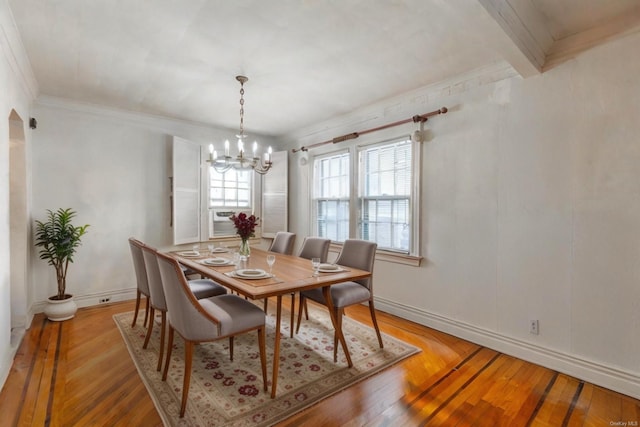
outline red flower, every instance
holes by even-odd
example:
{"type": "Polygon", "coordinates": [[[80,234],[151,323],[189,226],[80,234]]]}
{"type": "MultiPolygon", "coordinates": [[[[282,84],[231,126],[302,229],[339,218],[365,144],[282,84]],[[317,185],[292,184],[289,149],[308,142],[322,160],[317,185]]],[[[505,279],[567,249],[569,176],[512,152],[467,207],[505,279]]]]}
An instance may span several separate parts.
{"type": "Polygon", "coordinates": [[[243,211],[239,215],[234,214],[230,216],[230,220],[234,222],[234,225],[236,229],[236,233],[244,240],[255,236],[255,228],[258,224],[258,218],[254,215],[247,216],[243,211]]]}

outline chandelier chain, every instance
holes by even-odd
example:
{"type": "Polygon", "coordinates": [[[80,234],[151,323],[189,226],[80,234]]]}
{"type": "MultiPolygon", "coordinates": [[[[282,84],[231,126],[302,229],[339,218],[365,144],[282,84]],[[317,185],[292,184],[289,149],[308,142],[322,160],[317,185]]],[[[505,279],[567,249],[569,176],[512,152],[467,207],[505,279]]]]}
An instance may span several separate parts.
{"type": "Polygon", "coordinates": [[[240,97],[240,137],[244,137],[244,132],[243,128],[244,122],[244,93],[243,82],[241,82],[240,97]]]}

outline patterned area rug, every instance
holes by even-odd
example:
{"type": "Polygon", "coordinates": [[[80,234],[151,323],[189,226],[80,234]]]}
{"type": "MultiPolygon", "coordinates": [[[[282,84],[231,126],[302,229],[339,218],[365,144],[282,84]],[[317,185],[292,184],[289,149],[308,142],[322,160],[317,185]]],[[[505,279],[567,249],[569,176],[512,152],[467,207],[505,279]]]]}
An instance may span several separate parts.
{"type": "MultiPolygon", "coordinates": [[[[288,311],[283,310],[283,316],[278,387],[276,399],[270,399],[270,391],[263,393],[256,331],[236,337],[234,343],[234,362],[229,361],[228,339],[197,345],[194,353],[192,377],[186,412],[183,420],[178,417],[182,390],[184,349],[182,338],[176,334],[169,374],[166,382],[161,381],[161,372],[156,371],[159,342],[159,325],[154,326],[154,333],[146,350],[142,349],[146,329],[142,328],[140,315],[135,328],[131,328],[133,312],[118,314],[114,317],[131,355],[160,415],[167,426],[267,426],[272,425],[382,370],[421,350],[383,333],[384,349],[379,349],[374,329],[346,317],[343,322],[345,336],[354,365],[350,370],[340,348],[337,365],[333,361],[333,330],[327,310],[309,304],[310,321],[303,320],[299,334],[289,337],[288,311]]],[[[272,373],[275,315],[271,312],[267,317],[267,361],[269,383],[272,373]]]]}

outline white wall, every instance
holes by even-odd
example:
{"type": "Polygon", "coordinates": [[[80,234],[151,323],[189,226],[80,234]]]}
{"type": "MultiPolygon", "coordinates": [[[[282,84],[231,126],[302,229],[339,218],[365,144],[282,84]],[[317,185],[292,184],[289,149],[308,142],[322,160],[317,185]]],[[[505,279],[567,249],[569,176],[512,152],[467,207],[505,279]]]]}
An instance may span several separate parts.
{"type": "MultiPolygon", "coordinates": [[[[538,76],[525,79],[510,76],[509,70],[499,69],[482,76],[472,74],[450,84],[423,89],[297,133],[289,143],[295,148],[448,106],[450,113],[432,118],[426,123],[433,138],[424,145],[422,164],[422,265],[418,268],[378,261],[375,268],[376,307],[640,398],[640,180],[640,83],[639,34],[599,47],[538,76]],[[529,334],[529,319],[539,319],[540,335],[529,334]]],[[[291,228],[301,236],[309,234],[308,200],[311,161],[303,167],[298,160],[306,154],[291,155],[291,228]]],[[[413,130],[412,125],[375,135],[381,139],[413,130]]],[[[337,148],[331,146],[310,151],[308,157],[337,148]]]]}
{"type": "MultiPolygon", "coordinates": [[[[33,219],[43,219],[46,210],[70,207],[77,211],[77,224],[91,224],[68,272],[67,290],[75,296],[79,306],[96,305],[102,297],[108,296],[114,301],[135,297],[135,278],[127,239],[132,236],[156,247],[171,246],[173,240],[170,222],[171,136],[176,135],[192,141],[207,144],[212,141],[221,141],[234,135],[234,130],[217,129],[165,118],[131,113],[57,99],[40,97],[33,113],[38,119],[38,130],[33,136],[33,219]]],[[[42,302],[56,291],[54,270],[33,254],[33,280],[37,285],[34,311],[40,311],[42,302]]]]}
{"type": "MultiPolygon", "coordinates": [[[[17,346],[16,341],[11,339],[12,322],[11,317],[12,311],[10,247],[10,167],[10,134],[9,119],[13,112],[27,125],[30,114],[30,104],[37,91],[25,55],[19,40],[19,36],[12,19],[6,0],[0,0],[0,189],[0,386],[4,383],[9,372],[17,346]]],[[[29,294],[29,290],[23,288],[28,285],[22,282],[21,295],[16,302],[22,306],[19,311],[21,315],[27,303],[23,296],[29,294]]],[[[31,138],[29,130],[25,129],[24,143],[28,145],[31,138]]]]}

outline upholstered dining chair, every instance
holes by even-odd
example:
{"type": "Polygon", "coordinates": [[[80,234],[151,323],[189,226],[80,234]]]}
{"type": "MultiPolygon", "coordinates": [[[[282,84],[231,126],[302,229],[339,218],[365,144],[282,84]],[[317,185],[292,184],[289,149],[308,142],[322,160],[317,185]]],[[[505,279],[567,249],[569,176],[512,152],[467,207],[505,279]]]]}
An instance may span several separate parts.
{"type": "Polygon", "coordinates": [[[229,337],[231,360],[233,360],[233,337],[250,331],[257,330],[264,392],[267,390],[266,349],[266,338],[265,313],[250,302],[238,296],[229,294],[197,300],[193,296],[189,289],[188,284],[176,260],[158,252],[156,256],[168,306],[169,333],[168,338],[168,349],[162,379],[166,380],[170,363],[175,330],[185,340],[184,373],[180,417],[184,416],[190,383],[194,345],[206,341],[214,341],[229,337]]]}
{"type": "Polygon", "coordinates": [[[131,236],[128,240],[132,256],[136,278],[137,285],[136,302],[133,321],[132,324],[132,329],[136,324],[141,301],[141,296],[144,295],[146,302],[145,313],[145,317],[143,322],[143,326],[146,327],[150,308],[150,294],[147,276],[143,256],[141,250],[143,243],[131,236]]]}
{"type": "Polygon", "coordinates": [[[280,231],[276,233],[274,238],[268,250],[269,252],[273,252],[290,255],[292,254],[296,238],[296,234],[289,232],[280,231]]]}
{"type": "MultiPolygon", "coordinates": [[[[158,358],[157,371],[161,370],[164,351],[164,341],[166,333],[166,319],[167,305],[163,286],[161,282],[161,278],[156,258],[157,251],[153,248],[144,244],[141,248],[151,296],[150,313],[150,320],[143,346],[143,350],[147,348],[152,333],[155,314],[156,310],[160,312],[161,317],[160,328],[161,326],[159,354],[158,358]]],[[[196,299],[206,298],[214,296],[223,295],[227,293],[226,288],[209,279],[197,279],[187,281],[189,289],[196,299]]]]}
{"type": "MultiPolygon", "coordinates": [[[[321,263],[326,263],[331,243],[331,240],[318,237],[306,237],[303,242],[301,249],[298,255],[299,257],[311,260],[313,258],[319,258],[321,263]]],[[[292,293],[291,312],[292,317],[291,324],[293,325],[293,314],[295,308],[294,296],[292,293]]],[[[306,303],[300,308],[305,310],[306,318],[308,321],[308,311],[306,303]]],[[[292,327],[293,332],[293,326],[292,327]]]]}
{"type": "MultiPolygon", "coordinates": [[[[380,347],[383,348],[383,343],[375,315],[372,281],[372,277],[364,279],[340,283],[331,286],[330,291],[334,309],[334,315],[340,329],[345,307],[366,302],[368,303],[373,325],[375,329],[380,347]]],[[[369,241],[353,239],[347,239],[335,263],[342,266],[351,267],[372,272],[374,264],[377,244],[369,241]]],[[[326,306],[327,304],[321,289],[319,288],[300,292],[300,298],[298,314],[297,332],[299,331],[303,307],[307,298],[326,306]]],[[[334,331],[334,362],[337,362],[337,335],[334,331]]]]}
{"type": "MultiPolygon", "coordinates": [[[[291,255],[293,251],[296,235],[295,233],[280,231],[275,234],[273,241],[267,251],[271,252],[280,253],[282,254],[291,255]]],[[[264,298],[264,312],[267,313],[268,298],[264,298]]],[[[291,326],[293,332],[293,322],[291,326]]]]}

